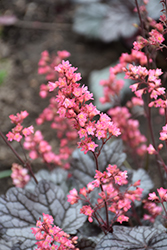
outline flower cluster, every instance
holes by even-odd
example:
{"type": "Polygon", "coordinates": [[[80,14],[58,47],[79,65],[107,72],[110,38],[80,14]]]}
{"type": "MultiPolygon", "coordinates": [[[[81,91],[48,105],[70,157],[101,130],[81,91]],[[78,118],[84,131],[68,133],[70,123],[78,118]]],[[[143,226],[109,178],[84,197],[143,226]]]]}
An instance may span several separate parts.
{"type": "MultiPolygon", "coordinates": [[[[55,130],[57,136],[60,140],[59,154],[59,158],[65,162],[66,161],[67,161],[71,154],[73,150],[74,144],[75,146],[78,138],[78,134],[72,125],[71,120],[67,119],[64,117],[60,117],[58,113],[58,104],[55,97],[51,95],[50,102],[50,103],[48,107],[46,107],[36,120],[37,125],[41,125],[42,124],[46,121],[52,122],[51,124],[51,128],[55,130]]],[[[64,50],[63,51],[59,51],[57,52],[57,56],[54,56],[50,57],[49,53],[46,51],[42,52],[40,61],[39,62],[39,68],[38,73],[41,74],[47,74],[46,79],[47,80],[54,81],[58,79],[59,75],[59,73],[55,70],[55,66],[56,66],[64,59],[70,56],[70,52],[64,50]]],[[[42,84],[40,87],[40,95],[43,99],[44,98],[48,95],[49,91],[49,89],[48,85],[42,84]]],[[[70,164],[66,163],[66,167],[70,164]]]]}
{"type": "Polygon", "coordinates": [[[72,126],[72,121],[63,117],[60,117],[57,112],[58,110],[58,104],[54,96],[50,99],[50,103],[48,107],[43,110],[43,111],[36,120],[37,125],[41,125],[42,124],[46,121],[50,121],[51,123],[51,128],[55,130],[56,132],[57,137],[60,139],[60,153],[61,155],[64,154],[63,158],[62,155],[60,158],[68,159],[72,152],[73,145],[77,145],[76,144],[78,138],[78,134],[74,128],[72,126]]]}
{"type": "Polygon", "coordinates": [[[71,152],[68,151],[61,154],[55,155],[57,154],[53,153],[51,145],[45,140],[43,138],[41,131],[37,130],[34,134],[26,137],[24,142],[23,145],[25,149],[30,151],[29,154],[30,158],[33,159],[42,158],[45,163],[49,164],[60,165],[58,166],[62,165],[62,159],[66,159],[69,155],[71,152]]]}
{"type": "Polygon", "coordinates": [[[76,249],[74,244],[78,243],[77,242],[77,236],[70,238],[70,235],[66,233],[60,228],[54,225],[55,226],[52,226],[54,221],[53,217],[47,214],[44,214],[43,212],[43,223],[40,218],[36,223],[36,227],[35,228],[31,228],[32,230],[32,232],[35,236],[37,241],[36,243],[38,247],[37,246],[36,250],[45,250],[43,249],[50,250],[65,250],[72,249],[79,250],[77,247],[76,249]]]}
{"type": "MultiPolygon", "coordinates": [[[[125,77],[136,81],[137,80],[138,82],[130,86],[131,90],[134,92],[137,97],[141,98],[143,94],[144,94],[147,90],[150,95],[150,98],[155,100],[158,99],[156,98],[165,94],[165,88],[160,85],[162,85],[161,80],[158,76],[162,75],[162,70],[157,68],[156,70],[154,69],[147,70],[145,67],[138,66],[134,66],[131,64],[130,64],[128,69],[125,69],[126,74],[125,77]],[[145,86],[145,87],[140,88],[143,84],[144,82],[145,86]],[[147,76],[147,80],[146,78],[147,76]]],[[[150,106],[154,106],[154,102],[150,102],[150,106]]],[[[164,107],[164,104],[166,103],[162,103],[162,107],[164,107]]],[[[155,103],[155,107],[156,105],[158,103],[155,103]]],[[[161,105],[161,103],[158,104],[161,105]]]]}
{"type": "Polygon", "coordinates": [[[41,53],[41,57],[38,64],[39,68],[38,69],[38,74],[46,74],[46,80],[51,80],[51,81],[56,79],[58,75],[56,73],[54,69],[63,59],[65,59],[70,56],[70,54],[69,52],[64,50],[65,51],[59,51],[57,52],[57,56],[54,55],[50,56],[48,51],[44,51],[41,53]]]}
{"type": "Polygon", "coordinates": [[[167,140],[167,123],[164,127],[163,125],[162,131],[160,133],[160,138],[159,139],[163,141],[166,140],[167,140]]]}
{"type": "MultiPolygon", "coordinates": [[[[41,57],[38,64],[39,68],[38,69],[38,74],[45,74],[46,76],[46,80],[53,81],[57,79],[58,78],[58,74],[55,70],[55,66],[56,66],[64,59],[65,59],[70,56],[70,53],[68,51],[62,50],[64,51],[59,51],[57,52],[57,56],[54,55],[50,56],[48,52],[49,51],[44,51],[41,53],[41,57]]],[[[40,87],[40,94],[41,98],[45,98],[48,94],[48,86],[44,84],[43,83],[40,87]]]]}
{"type": "Polygon", "coordinates": [[[28,170],[25,168],[24,168],[20,165],[16,163],[13,163],[12,166],[11,171],[12,169],[11,179],[12,177],[13,183],[16,187],[18,187],[23,188],[29,181],[30,180],[30,176],[28,174],[28,170]]]}
{"type": "Polygon", "coordinates": [[[161,187],[160,189],[157,189],[157,191],[159,195],[159,197],[154,193],[156,192],[150,193],[149,194],[148,200],[150,200],[155,201],[160,203],[165,202],[167,202],[167,189],[165,189],[161,187]]]}
{"type": "Polygon", "coordinates": [[[147,58],[145,54],[143,52],[139,51],[132,50],[131,53],[131,54],[126,53],[122,53],[121,57],[119,59],[119,63],[115,66],[110,68],[110,72],[109,79],[105,80],[103,80],[99,83],[104,87],[104,97],[101,97],[100,100],[102,103],[111,102],[115,99],[113,98],[120,95],[120,92],[124,85],[124,81],[121,79],[117,79],[117,76],[118,74],[123,72],[125,67],[130,63],[134,63],[142,65],[146,65],[147,63],[147,58]]]}
{"type": "Polygon", "coordinates": [[[93,100],[93,94],[88,91],[87,87],[84,86],[80,87],[80,84],[77,83],[81,78],[80,74],[74,72],[78,69],[70,66],[72,65],[67,61],[62,61],[62,64],[59,64],[55,69],[61,76],[57,82],[51,82],[48,84],[50,92],[58,88],[58,93],[56,97],[56,101],[58,102],[58,112],[61,117],[65,117],[69,119],[72,119],[74,128],[78,131],[79,136],[81,140],[78,144],[79,148],[86,153],[90,150],[94,152],[96,147],[99,146],[94,142],[96,138],[104,140],[108,140],[112,136],[118,136],[120,133],[119,129],[114,125],[109,116],[105,115],[107,114],[100,113],[92,103],[88,104],[87,105],[87,101],[93,100]],[[94,118],[98,115],[100,118],[96,122],[94,118]]]}
{"type": "Polygon", "coordinates": [[[149,33],[149,37],[150,38],[146,39],[140,36],[137,37],[137,41],[136,41],[133,43],[134,47],[134,49],[138,51],[142,49],[147,46],[151,46],[149,45],[156,47],[156,49],[162,49],[165,45],[162,44],[164,40],[165,40],[163,36],[164,30],[163,25],[161,23],[157,23],[154,25],[154,22],[150,22],[150,26],[153,26],[157,29],[152,29],[149,33]]]}
{"type": "MultiPolygon", "coordinates": [[[[137,70],[140,71],[139,69],[142,68],[147,69],[140,65],[147,65],[147,58],[144,53],[140,51],[132,50],[131,54],[123,53],[119,59],[119,63],[115,66],[110,68],[110,75],[108,80],[102,81],[99,83],[104,86],[104,96],[99,100],[103,103],[115,101],[115,96],[119,97],[121,90],[124,84],[123,80],[118,80],[117,75],[122,72],[126,71],[130,72],[130,67],[131,69],[133,65],[129,63],[139,64],[138,69],[136,66],[136,72],[134,69],[134,75],[137,76],[137,70]],[[126,66],[128,69],[127,71],[126,66]]],[[[141,135],[139,128],[139,122],[131,118],[131,114],[126,107],[117,106],[117,107],[109,109],[108,113],[112,118],[115,125],[120,128],[122,138],[133,151],[134,152],[140,155],[144,155],[146,152],[146,147],[145,143],[146,139],[144,135],[141,135]]],[[[133,97],[132,100],[127,103],[127,107],[131,108],[136,105],[143,105],[144,103],[140,96],[136,97],[133,97]]],[[[129,76],[124,78],[131,78],[129,76]]],[[[114,102],[117,103],[119,102],[114,102]]]]}
{"type": "MultiPolygon", "coordinates": [[[[128,148],[130,147],[131,151],[136,154],[141,155],[141,156],[145,154],[147,148],[145,144],[146,140],[145,136],[141,134],[139,128],[139,124],[138,120],[136,120],[132,119],[128,109],[125,107],[121,107],[117,106],[119,107],[111,108],[108,112],[108,114],[112,117],[114,124],[120,128],[121,133],[121,137],[123,141],[127,144],[128,148]]],[[[132,105],[135,100],[130,104],[132,105]]]]}
{"type": "Polygon", "coordinates": [[[122,186],[128,183],[127,178],[127,171],[123,171],[123,172],[118,169],[116,165],[111,165],[109,164],[107,168],[103,173],[97,170],[96,169],[96,174],[94,177],[95,180],[87,184],[87,188],[84,187],[80,190],[79,195],[75,188],[71,190],[69,195],[67,195],[68,201],[72,204],[76,203],[81,200],[89,204],[82,207],[80,212],[88,216],[89,223],[93,221],[92,217],[99,220],[98,221],[101,225],[105,222],[100,218],[98,218],[98,211],[107,204],[108,210],[109,211],[115,214],[112,224],[116,221],[122,224],[123,221],[128,221],[129,218],[125,215],[127,211],[131,208],[131,202],[135,200],[140,200],[142,193],[143,189],[139,188],[140,181],[138,181],[123,191],[120,190],[120,186],[122,186]],[[89,195],[94,189],[102,186],[102,190],[99,194],[100,198],[97,199],[97,203],[94,205],[91,204],[91,199],[89,195]],[[133,186],[133,189],[129,188],[133,186]]]}
{"type": "Polygon", "coordinates": [[[10,132],[7,134],[5,135],[7,136],[9,141],[13,141],[14,140],[20,142],[24,135],[24,137],[26,137],[33,133],[34,133],[34,129],[32,125],[30,127],[24,128],[23,127],[21,124],[26,117],[28,116],[28,112],[26,111],[21,111],[21,113],[17,113],[17,115],[16,116],[12,114],[12,115],[9,116],[10,120],[11,118],[11,123],[14,123],[16,125],[12,130],[12,132],[10,132]]]}
{"type": "Polygon", "coordinates": [[[101,103],[112,102],[112,98],[114,101],[115,97],[115,96],[119,96],[120,94],[120,92],[124,85],[124,81],[121,79],[117,79],[116,76],[114,68],[110,68],[110,72],[109,79],[105,80],[101,80],[100,83],[104,88],[104,97],[101,97],[100,99],[101,103]]]}
{"type": "Polygon", "coordinates": [[[153,202],[145,200],[144,202],[143,200],[144,205],[143,208],[148,211],[149,214],[144,214],[143,218],[144,220],[148,220],[153,223],[154,223],[155,220],[157,216],[161,214],[162,212],[162,207],[161,207],[157,205],[153,202]]]}
{"type": "Polygon", "coordinates": [[[155,218],[162,213],[162,208],[163,206],[163,209],[165,213],[165,217],[167,220],[167,211],[165,205],[162,203],[167,202],[167,190],[161,187],[158,189],[157,190],[159,197],[157,196],[155,192],[151,193],[149,193],[148,201],[144,201],[144,208],[149,211],[149,215],[145,214],[144,217],[145,220],[151,220],[149,221],[154,222],[155,218]],[[162,207],[161,207],[155,204],[158,203],[162,204],[162,206],[162,207]]]}

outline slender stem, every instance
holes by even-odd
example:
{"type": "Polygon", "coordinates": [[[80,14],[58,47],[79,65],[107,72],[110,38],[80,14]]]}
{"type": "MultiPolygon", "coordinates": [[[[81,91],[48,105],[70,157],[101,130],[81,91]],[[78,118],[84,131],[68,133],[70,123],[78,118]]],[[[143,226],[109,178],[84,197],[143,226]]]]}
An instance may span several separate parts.
{"type": "MultiPolygon", "coordinates": [[[[165,106],[165,124],[167,124],[167,108],[165,106]]],[[[165,140],[166,150],[167,148],[167,140],[165,140]]],[[[167,100],[167,96],[165,96],[166,101],[167,100]]]]}
{"type": "MultiPolygon", "coordinates": [[[[109,220],[108,213],[108,209],[106,201],[104,201],[105,208],[106,212],[106,216],[107,228],[109,231],[109,220]]],[[[99,172],[98,159],[97,155],[93,152],[93,153],[95,160],[96,166],[96,168],[99,172]]],[[[101,191],[104,192],[104,190],[102,184],[100,184],[101,191]]]]}
{"type": "MultiPolygon", "coordinates": [[[[139,18],[141,27],[141,32],[143,37],[146,39],[146,35],[144,27],[144,23],[141,16],[140,9],[138,3],[138,2],[139,1],[135,0],[135,2],[139,18]]],[[[144,47],[144,50],[147,57],[147,63],[148,69],[150,66],[150,59],[149,61],[150,57],[149,52],[147,47],[144,47]]]]}
{"type": "MultiPolygon", "coordinates": [[[[154,147],[156,151],[158,151],[156,145],[155,141],[154,136],[152,125],[151,118],[151,109],[152,108],[148,107],[148,116],[147,114],[148,124],[149,128],[152,141],[153,145],[153,147],[154,147]]],[[[159,173],[162,184],[164,185],[164,180],[162,174],[161,167],[158,160],[158,155],[156,154],[155,156],[157,164],[157,166],[159,173]]]]}
{"type": "Polygon", "coordinates": [[[1,131],[0,129],[0,135],[3,140],[4,140],[7,145],[12,151],[18,159],[22,164],[23,166],[27,167],[27,168],[30,172],[36,183],[37,185],[38,183],[38,182],[36,178],[37,177],[35,177],[30,164],[28,161],[23,161],[22,159],[16,151],[7,140],[6,138],[1,131]]]}
{"type": "Polygon", "coordinates": [[[28,161],[25,151],[22,145],[21,140],[19,143],[23,153],[26,161],[28,161]]]}
{"type": "Polygon", "coordinates": [[[1,131],[0,129],[0,135],[7,145],[13,152],[15,155],[24,166],[25,163],[16,151],[7,140],[1,131]]]}
{"type": "Polygon", "coordinates": [[[166,219],[167,217],[167,212],[165,207],[163,203],[163,201],[161,201],[162,206],[166,215],[166,219]]]}
{"type": "Polygon", "coordinates": [[[138,215],[135,208],[134,203],[133,201],[132,203],[132,207],[131,205],[133,215],[136,219],[138,223],[138,225],[142,226],[142,224],[138,215]]]}
{"type": "Polygon", "coordinates": [[[135,0],[135,2],[137,10],[139,17],[141,28],[142,36],[145,37],[144,30],[144,26],[143,21],[141,16],[139,7],[138,2],[139,1],[135,0]]]}

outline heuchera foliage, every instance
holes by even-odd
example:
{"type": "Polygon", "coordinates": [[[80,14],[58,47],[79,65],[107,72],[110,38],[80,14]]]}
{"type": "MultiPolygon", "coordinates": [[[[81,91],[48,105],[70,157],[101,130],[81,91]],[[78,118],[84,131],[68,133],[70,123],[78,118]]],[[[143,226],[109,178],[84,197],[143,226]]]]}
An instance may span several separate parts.
{"type": "MultiPolygon", "coordinates": [[[[38,186],[32,193],[24,189],[15,188],[9,191],[6,197],[1,197],[0,211],[2,228],[2,244],[7,247],[19,245],[20,249],[29,249],[25,244],[24,237],[32,240],[32,236],[18,236],[18,231],[19,226],[29,233],[30,226],[35,237],[38,250],[71,249],[77,250],[83,240],[84,222],[86,218],[93,225],[97,224],[104,237],[99,241],[99,235],[95,240],[85,236],[89,243],[80,249],[86,249],[92,245],[96,245],[96,249],[135,249],[139,248],[165,249],[167,245],[167,238],[165,234],[165,229],[159,229],[141,226],[145,219],[153,223],[162,212],[166,222],[167,216],[166,204],[167,200],[166,178],[167,167],[160,153],[164,143],[167,147],[167,122],[166,107],[167,103],[166,90],[163,84],[166,78],[161,69],[156,67],[156,57],[158,50],[166,49],[165,40],[165,35],[167,31],[166,2],[162,0],[163,10],[159,22],[148,17],[146,9],[147,0],[144,5],[139,7],[137,0],[136,1],[136,9],[139,15],[141,26],[141,34],[134,43],[130,54],[126,53],[122,54],[117,65],[111,68],[109,79],[100,82],[104,87],[104,97],[100,99],[102,103],[113,101],[112,98],[115,94],[119,99],[120,91],[124,84],[123,80],[117,80],[117,73],[125,72],[125,78],[135,81],[130,87],[135,96],[127,102],[126,107],[122,107],[117,104],[109,110],[107,114],[101,112],[92,104],[93,94],[89,92],[88,87],[78,83],[81,79],[80,73],[76,73],[77,68],[73,67],[67,59],[71,54],[66,51],[58,51],[58,55],[51,58],[48,52],[44,51],[39,62],[39,74],[45,74],[50,83],[41,85],[40,94],[42,98],[50,96],[50,104],[35,121],[39,125],[46,121],[51,121],[51,128],[55,130],[60,143],[59,153],[54,153],[50,144],[44,138],[40,130],[35,131],[32,125],[24,128],[22,122],[28,115],[27,111],[22,111],[16,115],[10,115],[11,122],[16,126],[6,135],[7,139],[0,133],[2,137],[13,151],[23,166],[13,163],[11,176],[16,187],[23,188],[30,179],[29,171],[38,186]],[[133,156],[138,155],[143,160],[146,154],[154,155],[157,163],[157,168],[163,187],[157,188],[157,195],[155,192],[149,193],[149,197],[143,200],[143,209],[148,210],[148,214],[137,213],[137,203],[143,198],[140,178],[131,184],[130,172],[123,167],[119,168],[115,163],[111,163],[110,151],[114,152],[111,140],[115,140],[119,135],[133,156]],[[22,148],[22,138],[24,138],[23,148],[29,151],[29,157],[34,160],[40,157],[48,167],[60,166],[69,171],[68,177],[63,184],[68,193],[57,185],[42,180],[38,185],[38,177],[34,175],[29,161],[26,156],[24,161],[8,142],[14,140],[20,143],[22,148]],[[89,173],[90,181],[80,188],[72,174],[73,162],[70,169],[69,159],[76,143],[86,158],[78,157],[78,160],[87,159],[94,164],[93,175],[89,173]],[[148,142],[145,136],[140,133],[138,120],[133,119],[130,110],[137,105],[143,106],[148,123],[152,143],[148,142]],[[159,137],[160,143],[156,144],[153,130],[151,112],[152,107],[159,108],[160,114],[166,118],[159,137]],[[142,227],[136,228],[114,226],[115,223],[124,224],[130,226],[134,224],[142,227]],[[101,155],[106,155],[107,166],[104,167],[100,159],[101,155]],[[9,219],[13,222],[12,226],[17,228],[16,233],[10,232],[9,219]],[[9,205],[13,203],[16,207],[13,211],[9,205]],[[127,243],[122,243],[122,238],[126,238],[127,243]],[[23,222],[24,212],[27,216],[23,222]],[[19,213],[15,212],[19,207],[19,213]],[[12,236],[12,242],[8,238],[12,236]],[[43,218],[39,217],[40,213],[43,218]]],[[[30,245],[34,247],[33,240],[30,245]]]]}

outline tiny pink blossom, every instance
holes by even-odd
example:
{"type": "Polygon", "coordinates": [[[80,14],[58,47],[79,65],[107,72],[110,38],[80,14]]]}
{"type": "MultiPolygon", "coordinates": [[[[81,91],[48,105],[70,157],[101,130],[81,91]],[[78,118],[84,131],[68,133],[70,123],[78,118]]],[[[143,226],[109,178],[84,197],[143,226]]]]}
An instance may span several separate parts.
{"type": "Polygon", "coordinates": [[[150,144],[148,148],[147,146],[147,150],[149,154],[156,154],[157,153],[154,147],[150,144]]]}
{"type": "Polygon", "coordinates": [[[68,199],[66,200],[72,204],[79,202],[78,201],[78,193],[76,189],[75,188],[71,190],[70,189],[70,194],[67,195],[67,197],[68,199]]]}
{"type": "Polygon", "coordinates": [[[14,134],[11,132],[7,132],[9,133],[5,135],[7,136],[9,141],[13,141],[14,139],[14,134]]]}
{"type": "Polygon", "coordinates": [[[16,187],[20,187],[22,188],[29,182],[30,178],[30,176],[28,174],[28,170],[24,168],[20,165],[16,163],[13,163],[12,166],[12,171],[11,178],[13,179],[13,183],[16,187]]]}
{"type": "Polygon", "coordinates": [[[149,200],[155,201],[154,200],[158,201],[159,199],[157,195],[156,196],[155,192],[151,193],[149,193],[148,201],[149,200]]]}
{"type": "Polygon", "coordinates": [[[167,201],[167,189],[165,189],[161,187],[159,188],[161,189],[157,189],[159,195],[162,201],[167,201]]]}
{"type": "Polygon", "coordinates": [[[34,133],[34,128],[31,124],[31,126],[23,129],[22,132],[25,137],[30,135],[30,134],[34,133]]]}
{"type": "Polygon", "coordinates": [[[127,221],[130,219],[128,217],[124,215],[120,215],[117,219],[117,223],[118,221],[121,225],[123,223],[121,222],[127,221]]]}
{"type": "Polygon", "coordinates": [[[98,147],[98,144],[96,144],[92,141],[88,143],[88,150],[93,151],[94,152],[96,147],[98,147]]]}
{"type": "Polygon", "coordinates": [[[22,134],[21,136],[20,133],[15,133],[14,136],[14,140],[17,140],[15,141],[20,142],[22,138],[22,134]]]}

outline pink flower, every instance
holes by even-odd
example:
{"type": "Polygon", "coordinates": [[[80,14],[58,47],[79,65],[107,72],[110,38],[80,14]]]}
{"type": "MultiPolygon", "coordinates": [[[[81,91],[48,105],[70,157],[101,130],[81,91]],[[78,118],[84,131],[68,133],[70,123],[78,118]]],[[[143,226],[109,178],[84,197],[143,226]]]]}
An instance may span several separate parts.
{"type": "Polygon", "coordinates": [[[119,217],[118,215],[117,222],[120,222],[118,223],[122,224],[122,222],[127,221],[130,219],[128,217],[124,215],[120,215],[119,217]]]}
{"type": "Polygon", "coordinates": [[[94,135],[94,132],[96,129],[94,125],[94,123],[89,122],[88,127],[87,125],[86,130],[88,134],[89,135],[94,135]]]}
{"type": "Polygon", "coordinates": [[[17,140],[15,141],[20,142],[22,138],[22,134],[21,136],[20,133],[15,133],[14,136],[14,140],[17,140]]]}
{"type": "Polygon", "coordinates": [[[60,228],[54,225],[53,227],[53,224],[54,220],[52,216],[43,213],[43,222],[41,222],[41,219],[38,220],[36,224],[36,228],[31,228],[33,234],[34,234],[37,241],[36,243],[38,247],[37,249],[41,250],[42,249],[47,249],[51,250],[60,249],[66,249],[68,250],[73,249],[80,250],[77,248],[75,248],[75,243],[76,245],[78,236],[70,237],[70,235],[66,233],[60,228]],[[58,242],[59,246],[57,244],[58,242]],[[55,242],[56,244],[53,243],[55,242]]]}
{"type": "Polygon", "coordinates": [[[161,187],[159,188],[161,189],[157,189],[159,195],[162,201],[167,201],[167,189],[165,189],[161,187]]]}
{"type": "Polygon", "coordinates": [[[88,143],[88,150],[93,151],[94,152],[96,147],[98,147],[98,144],[96,144],[92,141],[88,143]]]}
{"type": "Polygon", "coordinates": [[[87,120],[87,116],[89,115],[83,112],[79,113],[78,116],[79,122],[81,127],[84,127],[87,120]]]}
{"type": "Polygon", "coordinates": [[[7,132],[9,133],[5,135],[7,136],[9,141],[13,141],[14,139],[14,134],[11,132],[7,132]]]}
{"type": "Polygon", "coordinates": [[[69,204],[73,204],[78,202],[78,193],[76,189],[75,188],[71,190],[70,189],[70,194],[67,195],[67,199],[68,197],[67,201],[71,203],[69,204]]]}
{"type": "Polygon", "coordinates": [[[149,31],[150,38],[149,36],[149,41],[152,45],[156,45],[160,44],[165,40],[162,34],[156,30],[154,29],[152,29],[150,33],[149,31]]]}
{"type": "Polygon", "coordinates": [[[155,201],[153,200],[159,201],[159,199],[157,195],[156,196],[155,192],[151,193],[149,193],[148,201],[149,200],[155,201]]]}
{"type": "Polygon", "coordinates": [[[154,147],[150,144],[148,148],[147,146],[147,150],[149,154],[156,154],[157,153],[154,147]]]}
{"type": "Polygon", "coordinates": [[[163,125],[162,132],[160,132],[160,138],[158,139],[163,140],[167,140],[167,123],[164,127],[163,125]]]}
{"type": "Polygon", "coordinates": [[[94,211],[90,206],[86,205],[84,206],[80,209],[80,213],[82,213],[88,216],[88,218],[89,222],[93,222],[92,216],[94,211]]]}
{"type": "Polygon", "coordinates": [[[78,133],[80,137],[80,138],[87,137],[87,133],[86,129],[80,128],[80,131],[79,129],[78,133]]]}
{"type": "Polygon", "coordinates": [[[8,117],[11,119],[11,122],[16,124],[16,126],[19,122],[21,124],[25,118],[29,115],[27,111],[21,111],[21,113],[17,113],[17,114],[15,117],[13,114],[8,117]]]}
{"type": "Polygon", "coordinates": [[[25,137],[30,135],[30,134],[34,133],[34,127],[31,125],[30,127],[26,128],[23,129],[22,132],[25,137]]]}
{"type": "Polygon", "coordinates": [[[12,172],[11,177],[13,181],[13,183],[16,187],[20,187],[22,188],[29,182],[30,178],[30,176],[28,174],[28,170],[24,168],[20,165],[16,163],[13,163],[12,166],[12,172]]]}
{"type": "Polygon", "coordinates": [[[96,136],[98,139],[99,140],[102,138],[106,138],[107,132],[104,130],[97,130],[95,136],[96,134],[96,136]]]}

